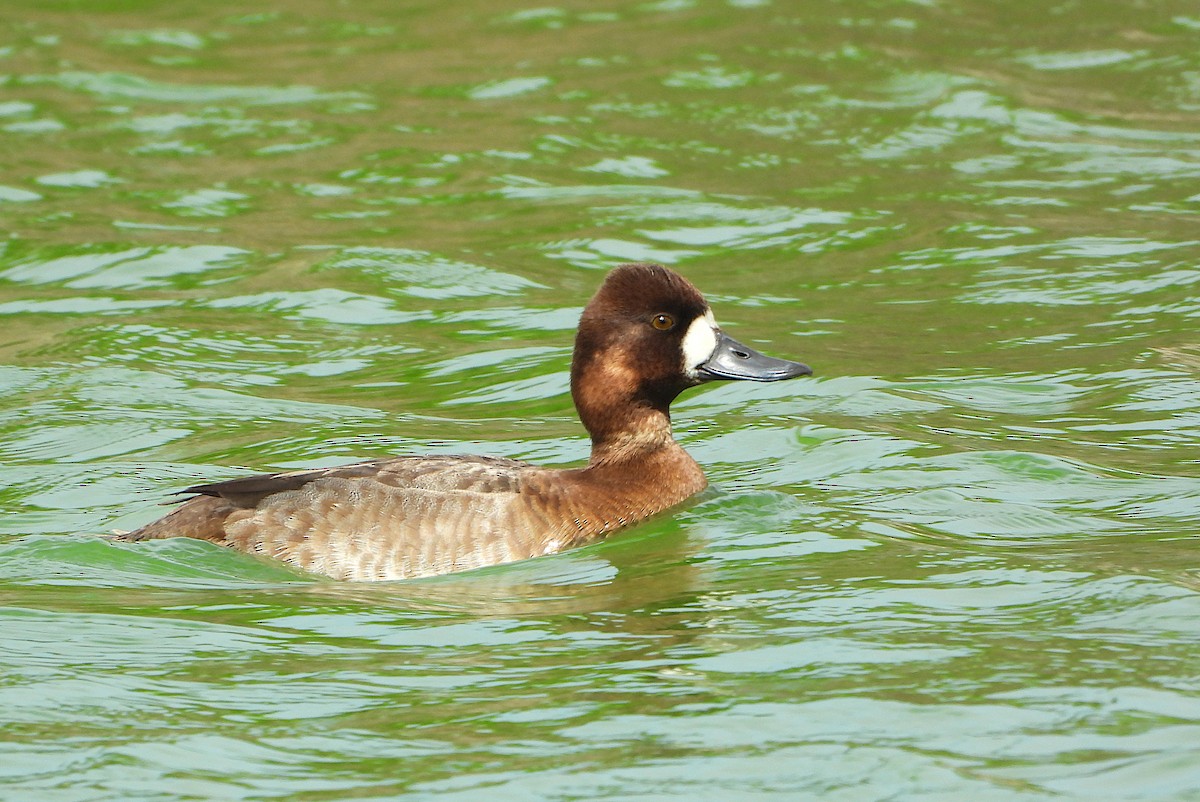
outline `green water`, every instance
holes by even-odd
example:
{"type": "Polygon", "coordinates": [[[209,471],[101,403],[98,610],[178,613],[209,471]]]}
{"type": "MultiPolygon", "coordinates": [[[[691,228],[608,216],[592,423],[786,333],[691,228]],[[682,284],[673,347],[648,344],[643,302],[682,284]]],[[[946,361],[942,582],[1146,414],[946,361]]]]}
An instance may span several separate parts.
{"type": "Polygon", "coordinates": [[[760,0],[569,3],[274,3],[8,0],[0,19],[0,405],[0,798],[6,800],[961,800],[1200,799],[1200,11],[1194,3],[806,2],[760,0]],[[587,457],[564,377],[576,315],[609,266],[628,260],[661,260],[693,279],[733,337],[815,366],[814,380],[693,390],[674,407],[677,433],[714,483],[691,506],[603,544],[562,555],[430,581],[366,586],[329,583],[201,543],[108,544],[94,534],[157,518],[166,494],[196,481],[409,452],[479,452],[565,465],[587,457]]]}

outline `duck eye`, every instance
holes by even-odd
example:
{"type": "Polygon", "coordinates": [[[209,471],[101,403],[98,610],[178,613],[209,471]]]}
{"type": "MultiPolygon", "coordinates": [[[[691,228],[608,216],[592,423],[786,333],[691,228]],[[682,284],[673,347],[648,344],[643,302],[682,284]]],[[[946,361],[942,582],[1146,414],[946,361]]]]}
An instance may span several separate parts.
{"type": "Polygon", "coordinates": [[[672,329],[675,325],[675,321],[673,317],[667,314],[661,313],[655,316],[651,322],[653,327],[661,331],[666,331],[672,329]]]}

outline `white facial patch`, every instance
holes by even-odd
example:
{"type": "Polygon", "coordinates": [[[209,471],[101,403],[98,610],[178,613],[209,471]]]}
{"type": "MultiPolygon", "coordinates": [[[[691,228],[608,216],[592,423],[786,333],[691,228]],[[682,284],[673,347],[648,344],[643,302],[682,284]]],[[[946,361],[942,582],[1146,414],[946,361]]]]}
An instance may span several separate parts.
{"type": "Polygon", "coordinates": [[[690,377],[695,378],[697,374],[697,368],[711,357],[716,349],[718,328],[711,310],[706,310],[704,315],[693,320],[685,334],[682,341],[683,365],[684,373],[690,377]]]}

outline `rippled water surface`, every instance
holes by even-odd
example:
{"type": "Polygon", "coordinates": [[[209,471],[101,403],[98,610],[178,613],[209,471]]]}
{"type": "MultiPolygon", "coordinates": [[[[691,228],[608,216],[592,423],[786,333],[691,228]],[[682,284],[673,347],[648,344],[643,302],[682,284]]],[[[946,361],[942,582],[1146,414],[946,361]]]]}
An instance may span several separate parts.
{"type": "Polygon", "coordinates": [[[779,0],[523,3],[231,3],[8,0],[0,43],[0,421],[0,797],[13,800],[350,799],[872,800],[1200,799],[1200,11],[1194,3],[790,2],[779,0]],[[424,582],[351,585],[316,579],[200,542],[109,543],[96,534],[157,518],[166,495],[194,481],[409,452],[480,452],[566,465],[587,458],[564,376],[577,313],[610,266],[633,259],[666,262],[698,283],[733,336],[815,365],[813,380],[692,390],[675,407],[676,432],[714,482],[693,504],[606,543],[562,555],[424,582]]]}

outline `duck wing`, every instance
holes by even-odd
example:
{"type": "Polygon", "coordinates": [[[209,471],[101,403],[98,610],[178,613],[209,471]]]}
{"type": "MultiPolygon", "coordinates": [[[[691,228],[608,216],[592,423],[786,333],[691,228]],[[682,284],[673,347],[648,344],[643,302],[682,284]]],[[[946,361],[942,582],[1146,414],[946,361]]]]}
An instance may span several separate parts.
{"type": "Polygon", "coordinates": [[[175,495],[200,495],[221,498],[240,506],[254,506],[275,493],[297,490],[310,483],[333,478],[374,482],[395,488],[417,488],[447,492],[517,492],[519,488],[518,475],[533,467],[530,463],[504,458],[470,455],[447,455],[386,458],[333,467],[264,474],[191,486],[175,495]]]}
{"type": "Polygon", "coordinates": [[[205,539],[245,551],[281,559],[298,567],[342,579],[405,579],[464,570],[557,551],[566,540],[555,536],[569,521],[555,525],[536,514],[536,505],[516,503],[531,476],[542,471],[526,462],[491,457],[435,456],[383,459],[336,467],[261,475],[193,486],[182,492],[194,495],[165,517],[122,538],[130,541],[180,536],[205,539]]]}

